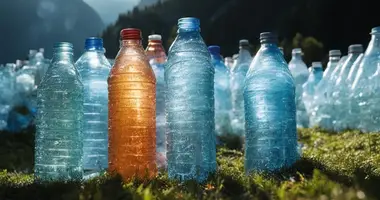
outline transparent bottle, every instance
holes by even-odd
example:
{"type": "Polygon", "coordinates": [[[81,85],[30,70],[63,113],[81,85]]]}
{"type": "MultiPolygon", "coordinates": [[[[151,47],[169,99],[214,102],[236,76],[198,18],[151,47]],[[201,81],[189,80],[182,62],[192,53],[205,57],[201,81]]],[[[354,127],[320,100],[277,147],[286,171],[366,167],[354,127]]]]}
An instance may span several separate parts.
{"type": "Polygon", "coordinates": [[[380,113],[378,108],[379,100],[378,95],[380,86],[377,79],[379,79],[380,55],[380,27],[374,27],[371,32],[372,37],[370,42],[365,52],[362,60],[359,66],[353,83],[351,88],[352,90],[352,95],[350,99],[350,107],[351,113],[355,113],[356,115],[357,122],[354,124],[355,128],[359,129],[364,132],[376,132],[380,131],[380,113]]]}
{"type": "Polygon", "coordinates": [[[303,101],[302,98],[303,89],[302,88],[303,84],[307,81],[309,76],[309,72],[307,67],[305,63],[303,62],[302,57],[303,53],[301,48],[296,48],[292,50],[292,58],[290,62],[289,63],[289,68],[295,81],[296,87],[296,96],[297,118],[297,127],[301,127],[305,128],[309,126],[309,121],[305,106],[303,101]]]}
{"type": "Polygon", "coordinates": [[[76,61],[76,65],[81,76],[84,87],[84,109],[83,132],[83,167],[85,174],[90,174],[102,171],[108,168],[108,88],[107,79],[111,68],[110,64],[104,55],[103,41],[101,38],[91,37],[85,40],[85,51],[80,58],[76,61]]]}
{"type": "Polygon", "coordinates": [[[244,101],[243,94],[245,77],[251,63],[252,59],[249,49],[249,40],[239,40],[239,53],[234,67],[231,72],[230,86],[231,88],[232,110],[232,118],[231,124],[233,131],[233,133],[240,136],[244,136],[244,125],[245,121],[244,116],[244,101]]]}
{"type": "Polygon", "coordinates": [[[305,106],[307,113],[310,113],[311,111],[311,103],[313,100],[314,95],[316,91],[316,87],[321,80],[323,76],[322,62],[313,62],[311,68],[310,74],[306,83],[303,84],[302,89],[303,93],[302,94],[302,100],[305,106]]]}
{"type": "Polygon", "coordinates": [[[221,135],[230,134],[232,131],[230,123],[230,112],[232,108],[231,101],[231,93],[229,83],[230,80],[229,75],[229,71],[227,67],[223,64],[222,58],[220,54],[220,46],[209,46],[208,49],[211,55],[212,63],[215,68],[214,86],[215,108],[215,118],[216,134],[221,135]]]}
{"type": "Polygon", "coordinates": [[[157,160],[158,168],[165,168],[167,164],[166,161],[166,145],[165,122],[165,89],[164,70],[167,58],[164,48],[162,44],[161,35],[154,34],[156,35],[149,35],[148,38],[149,40],[147,48],[146,47],[145,52],[150,62],[150,64],[155,74],[156,80],[156,138],[157,160]]]}
{"type": "Polygon", "coordinates": [[[233,61],[232,57],[227,57],[225,58],[224,59],[224,65],[227,66],[228,70],[230,70],[232,68],[233,64],[234,61],[233,61]]]}
{"type": "Polygon", "coordinates": [[[108,80],[109,104],[108,102],[109,116],[108,124],[109,128],[109,172],[120,174],[125,181],[135,177],[142,178],[152,178],[157,174],[156,161],[156,80],[152,69],[149,64],[141,43],[141,30],[133,28],[128,28],[121,31],[122,46],[117,55],[108,80]]]}
{"type": "Polygon", "coordinates": [[[36,126],[35,149],[35,162],[34,169],[36,181],[77,180],[81,180],[83,175],[82,162],[83,149],[82,136],[83,104],[83,85],[81,81],[80,76],[74,64],[73,55],[73,44],[65,42],[55,43],[53,50],[53,58],[50,66],[37,92],[37,109],[36,126]]]}
{"type": "Polygon", "coordinates": [[[363,46],[360,44],[349,45],[348,51],[348,55],[347,59],[343,64],[340,71],[337,79],[333,88],[332,96],[333,110],[334,110],[333,114],[334,123],[333,121],[335,131],[341,131],[348,128],[347,120],[350,116],[348,114],[349,106],[348,108],[349,92],[349,88],[351,85],[350,81],[348,80],[348,76],[354,63],[363,51],[363,46]]]}
{"type": "Polygon", "coordinates": [[[254,58],[247,74],[245,83],[244,92],[245,116],[246,120],[245,153],[245,169],[246,173],[253,171],[276,171],[283,167],[292,165],[298,158],[296,126],[295,84],[293,78],[286,62],[277,45],[277,37],[272,33],[266,32],[260,34],[261,47],[254,58]]]}
{"type": "Polygon", "coordinates": [[[167,65],[165,67],[166,97],[166,128],[168,147],[167,157],[168,159],[168,170],[169,178],[179,179],[182,181],[194,179],[200,182],[206,180],[209,173],[216,171],[216,144],[214,114],[214,76],[215,70],[211,62],[210,54],[200,34],[200,23],[198,18],[187,17],[178,20],[178,34],[175,40],[169,49],[167,65]]]}

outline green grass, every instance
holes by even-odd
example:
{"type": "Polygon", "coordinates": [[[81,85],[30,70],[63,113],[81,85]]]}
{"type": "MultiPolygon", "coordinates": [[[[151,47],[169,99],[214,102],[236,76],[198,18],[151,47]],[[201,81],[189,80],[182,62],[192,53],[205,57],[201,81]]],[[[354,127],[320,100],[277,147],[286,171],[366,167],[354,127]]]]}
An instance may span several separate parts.
{"type": "Polygon", "coordinates": [[[34,183],[31,172],[33,167],[33,134],[25,133],[14,135],[4,133],[0,135],[0,200],[27,199],[60,199],[64,200],[75,199],[97,200],[138,199],[146,200],[155,199],[229,199],[300,199],[380,199],[380,134],[363,134],[353,131],[337,134],[324,132],[317,129],[299,129],[299,139],[304,145],[302,158],[293,167],[274,174],[253,174],[247,177],[244,172],[243,154],[238,139],[229,137],[221,138],[225,145],[218,148],[217,160],[219,165],[217,173],[212,175],[203,185],[192,182],[179,183],[168,179],[166,173],[163,172],[151,182],[136,180],[124,184],[119,177],[110,177],[106,174],[98,178],[82,183],[71,182],[67,183],[60,183],[40,184],[34,183]]]}

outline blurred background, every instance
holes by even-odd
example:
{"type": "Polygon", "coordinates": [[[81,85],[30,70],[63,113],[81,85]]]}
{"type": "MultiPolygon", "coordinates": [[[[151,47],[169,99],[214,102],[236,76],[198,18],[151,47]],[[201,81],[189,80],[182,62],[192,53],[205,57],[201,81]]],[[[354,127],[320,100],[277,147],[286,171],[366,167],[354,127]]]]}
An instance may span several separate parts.
{"type": "Polygon", "coordinates": [[[114,58],[119,48],[119,32],[122,28],[135,27],[142,29],[146,44],[148,34],[157,33],[163,36],[165,48],[168,49],[176,34],[176,21],[182,16],[193,16],[201,19],[202,35],[208,45],[217,44],[221,46],[221,53],[225,56],[231,56],[238,51],[238,41],[243,38],[251,41],[251,48],[253,52],[259,48],[258,36],[261,31],[276,31],[280,37],[280,46],[284,47],[285,56],[289,61],[292,48],[302,47],[305,56],[304,60],[309,67],[313,60],[322,60],[327,63],[327,53],[329,49],[340,49],[345,55],[347,51],[347,46],[354,43],[367,44],[370,38],[369,32],[372,27],[377,26],[379,15],[375,1],[368,0],[356,1],[334,0],[268,0],[264,1],[254,0],[64,0],[0,0],[0,23],[2,27],[0,34],[0,63],[14,63],[16,59],[26,59],[29,49],[45,48],[45,57],[50,58],[53,43],[57,41],[68,41],[74,43],[76,59],[80,55],[83,49],[83,40],[89,36],[100,36],[104,38],[107,57],[114,58]]]}

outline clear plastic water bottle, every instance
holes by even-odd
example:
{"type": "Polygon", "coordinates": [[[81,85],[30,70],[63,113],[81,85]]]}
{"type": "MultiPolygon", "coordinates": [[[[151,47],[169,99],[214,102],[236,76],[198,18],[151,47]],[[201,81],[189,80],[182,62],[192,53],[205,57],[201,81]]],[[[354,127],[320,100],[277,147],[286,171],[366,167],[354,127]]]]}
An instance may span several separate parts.
{"type": "Polygon", "coordinates": [[[277,46],[277,37],[272,33],[266,32],[260,34],[261,47],[253,60],[246,77],[244,92],[245,116],[246,121],[245,166],[246,173],[253,171],[275,171],[283,167],[292,165],[298,158],[298,151],[296,127],[295,83],[287,64],[277,46]]]}
{"type": "Polygon", "coordinates": [[[343,64],[339,73],[338,77],[333,88],[332,97],[333,108],[334,112],[331,114],[335,115],[334,118],[334,123],[333,121],[335,131],[341,131],[348,128],[347,119],[349,117],[348,113],[349,107],[348,108],[349,92],[349,88],[351,85],[351,81],[348,80],[348,76],[354,63],[363,51],[363,46],[360,44],[349,45],[348,52],[348,58],[343,64]]]}
{"type": "Polygon", "coordinates": [[[230,80],[229,75],[229,71],[227,67],[223,64],[222,58],[220,54],[220,46],[209,46],[208,48],[211,54],[212,63],[215,68],[214,88],[215,106],[215,119],[216,133],[219,135],[232,133],[230,121],[230,112],[232,108],[231,101],[231,93],[229,83],[230,80]]]}
{"type": "Polygon", "coordinates": [[[73,44],[65,42],[55,43],[53,50],[53,58],[50,66],[37,92],[37,112],[36,127],[35,150],[35,165],[34,169],[36,181],[77,180],[81,180],[83,175],[82,160],[83,151],[82,134],[83,106],[83,85],[80,79],[80,76],[74,64],[73,55],[73,44]]]}
{"type": "Polygon", "coordinates": [[[331,98],[334,86],[338,77],[338,72],[340,71],[341,67],[347,58],[347,56],[341,57],[335,66],[335,63],[339,56],[334,56],[329,58],[331,62],[330,66],[328,65],[327,69],[334,67],[332,71],[325,72],[323,78],[317,86],[315,95],[311,106],[312,111],[310,113],[310,126],[319,126],[325,129],[329,130],[333,130],[333,123],[334,119],[332,118],[331,111],[333,102],[331,98]]]}
{"type": "Polygon", "coordinates": [[[162,39],[161,35],[154,34],[148,36],[148,45],[145,52],[150,62],[152,68],[156,77],[156,140],[157,162],[157,168],[166,168],[167,164],[166,159],[166,144],[165,121],[165,91],[164,68],[166,63],[167,57],[164,48],[162,44],[162,39]]]}
{"type": "Polygon", "coordinates": [[[233,133],[240,136],[244,136],[244,122],[245,124],[244,115],[244,101],[243,94],[245,77],[251,63],[252,59],[251,55],[249,51],[249,40],[239,40],[239,48],[240,50],[235,64],[231,72],[231,76],[230,85],[231,89],[232,109],[232,118],[231,124],[233,131],[233,133]]]}
{"type": "Polygon", "coordinates": [[[311,111],[311,106],[315,92],[316,92],[316,87],[321,80],[323,76],[322,62],[313,62],[311,67],[311,71],[309,76],[307,82],[303,84],[302,89],[303,93],[302,94],[302,100],[305,106],[307,113],[310,113],[311,111]]]}
{"type": "Polygon", "coordinates": [[[0,66],[0,93],[1,91],[0,100],[0,130],[4,130],[7,128],[8,124],[8,117],[11,110],[14,105],[13,99],[14,101],[15,87],[15,75],[14,71],[13,66],[12,64],[7,64],[4,66],[0,66]]]}
{"type": "Polygon", "coordinates": [[[364,56],[358,68],[357,73],[351,88],[352,90],[352,95],[350,99],[351,113],[355,113],[357,115],[354,115],[358,122],[354,123],[355,127],[365,132],[376,132],[380,131],[380,111],[378,105],[379,104],[378,91],[380,87],[378,79],[379,79],[380,57],[380,27],[374,27],[371,32],[372,37],[370,42],[364,54],[364,56]]]}
{"type": "Polygon", "coordinates": [[[200,34],[200,23],[198,18],[189,17],[178,19],[178,35],[169,50],[168,57],[168,61],[165,67],[166,97],[166,127],[168,147],[167,157],[168,159],[168,170],[169,178],[176,178],[182,181],[192,179],[199,181],[204,181],[210,172],[216,171],[216,155],[214,111],[214,76],[215,70],[211,62],[210,54],[200,34]]]}
{"type": "Polygon", "coordinates": [[[85,40],[85,51],[75,63],[81,76],[84,88],[84,109],[83,132],[83,167],[85,174],[90,174],[107,169],[108,165],[108,88],[107,79],[111,68],[110,64],[104,55],[103,40],[100,38],[90,37],[85,40]]]}
{"type": "Polygon", "coordinates": [[[289,68],[295,81],[296,87],[296,95],[297,117],[297,127],[308,127],[309,123],[309,117],[308,117],[304,103],[302,99],[302,95],[303,91],[302,88],[303,84],[307,81],[309,76],[309,72],[307,67],[305,63],[303,62],[302,58],[303,52],[302,54],[302,49],[298,48],[296,48],[292,50],[292,58],[290,62],[289,63],[289,68]]]}

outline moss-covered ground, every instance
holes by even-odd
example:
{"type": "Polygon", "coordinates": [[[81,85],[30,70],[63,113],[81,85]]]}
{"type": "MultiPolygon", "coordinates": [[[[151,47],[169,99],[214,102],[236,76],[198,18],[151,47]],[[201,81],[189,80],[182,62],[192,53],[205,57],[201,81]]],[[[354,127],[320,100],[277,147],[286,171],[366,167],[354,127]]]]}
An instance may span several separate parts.
{"type": "Polygon", "coordinates": [[[225,145],[218,147],[218,171],[203,184],[198,184],[194,182],[179,183],[175,181],[168,180],[167,174],[162,173],[155,179],[151,181],[145,181],[135,180],[124,184],[119,177],[110,177],[106,175],[81,183],[60,183],[40,184],[34,183],[32,174],[34,141],[33,130],[25,130],[25,133],[15,134],[0,133],[0,200],[28,199],[26,200],[43,199],[66,200],[76,199],[87,200],[97,200],[140,199],[144,200],[157,199],[235,199],[239,200],[250,199],[327,199],[380,199],[380,134],[365,134],[354,131],[349,131],[341,133],[329,133],[316,129],[299,129],[299,139],[303,146],[302,158],[292,168],[273,174],[253,174],[246,177],[244,170],[243,153],[238,139],[231,137],[225,137],[220,139],[225,145]]]}

